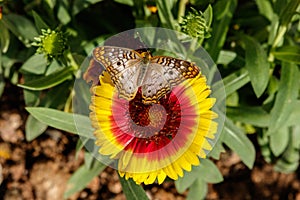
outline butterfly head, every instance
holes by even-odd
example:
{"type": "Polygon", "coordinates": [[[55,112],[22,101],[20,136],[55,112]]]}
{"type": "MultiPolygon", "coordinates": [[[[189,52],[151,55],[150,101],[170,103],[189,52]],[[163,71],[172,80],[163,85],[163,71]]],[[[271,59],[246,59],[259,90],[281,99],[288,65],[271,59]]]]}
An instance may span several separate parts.
{"type": "Polygon", "coordinates": [[[150,60],[152,56],[149,51],[145,51],[147,52],[142,52],[141,55],[143,59],[143,63],[145,64],[149,63],[150,60]]]}

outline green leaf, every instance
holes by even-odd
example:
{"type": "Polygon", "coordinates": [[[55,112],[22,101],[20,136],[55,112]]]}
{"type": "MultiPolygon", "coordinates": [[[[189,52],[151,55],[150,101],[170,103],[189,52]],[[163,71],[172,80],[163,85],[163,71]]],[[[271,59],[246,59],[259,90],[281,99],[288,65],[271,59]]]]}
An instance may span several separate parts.
{"type": "Polygon", "coordinates": [[[226,93],[226,95],[229,95],[233,93],[239,89],[243,86],[247,84],[250,80],[248,73],[246,70],[243,69],[236,72],[235,72],[228,76],[223,79],[224,84],[226,93]]]}
{"type": "Polygon", "coordinates": [[[270,21],[272,21],[272,19],[274,14],[271,2],[268,0],[256,0],[256,3],[258,7],[259,11],[260,14],[264,16],[270,21]]]}
{"type": "Polygon", "coordinates": [[[0,74],[0,97],[1,97],[4,91],[5,86],[5,82],[1,80],[3,79],[2,78],[0,74]]]}
{"type": "Polygon", "coordinates": [[[88,151],[85,151],[84,156],[85,166],[90,169],[90,167],[91,169],[93,165],[95,161],[95,159],[93,153],[88,151]]]}
{"type": "Polygon", "coordinates": [[[52,10],[54,8],[56,4],[56,0],[45,0],[45,1],[52,10]]]}
{"type": "Polygon", "coordinates": [[[134,1],[132,0],[113,0],[116,2],[130,6],[134,6],[134,1]]]}
{"type": "Polygon", "coordinates": [[[285,136],[289,138],[289,144],[283,154],[280,158],[276,163],[274,167],[275,170],[278,171],[285,173],[290,173],[296,171],[299,166],[300,156],[299,152],[300,150],[300,126],[298,125],[299,126],[295,126],[291,129],[289,129],[290,131],[288,135],[285,136]]]}
{"type": "Polygon", "coordinates": [[[63,82],[68,79],[71,79],[72,75],[73,69],[69,68],[65,68],[65,69],[58,71],[47,76],[44,76],[40,78],[30,81],[27,82],[23,84],[18,84],[18,86],[24,88],[24,89],[35,90],[43,90],[48,89],[57,85],[63,82]]]}
{"type": "Polygon", "coordinates": [[[86,1],[78,0],[74,0],[72,11],[73,12],[72,15],[74,16],[76,15],[83,10],[89,7],[91,5],[102,1],[104,0],[84,0],[86,1]]]}
{"type": "Polygon", "coordinates": [[[268,88],[267,91],[268,89],[268,94],[271,95],[275,94],[278,90],[279,81],[275,76],[271,76],[269,82],[268,88]]]}
{"type": "Polygon", "coordinates": [[[299,123],[300,115],[300,102],[299,100],[293,105],[295,105],[289,117],[289,120],[287,122],[287,126],[291,126],[300,124],[299,123]]]}
{"type": "Polygon", "coordinates": [[[75,193],[85,188],[88,183],[96,176],[100,174],[106,167],[107,166],[101,163],[96,160],[93,165],[92,168],[89,168],[84,165],[79,168],[71,177],[68,181],[67,186],[67,190],[64,194],[64,198],[68,198],[69,197],[75,193]]]}
{"type": "Polygon", "coordinates": [[[288,1],[288,3],[284,5],[284,6],[281,10],[282,12],[280,13],[281,25],[286,26],[290,23],[293,16],[294,15],[297,13],[297,8],[299,7],[300,1],[300,0],[292,0],[288,1]]]}
{"type": "Polygon", "coordinates": [[[243,131],[234,125],[234,124],[231,120],[227,118],[225,121],[224,130],[223,128],[224,134],[224,138],[223,140],[226,145],[231,149],[236,152],[247,167],[251,169],[253,166],[255,159],[255,149],[251,141],[248,139],[243,131]]]}
{"type": "Polygon", "coordinates": [[[221,50],[219,56],[217,60],[217,64],[220,64],[227,65],[235,59],[237,55],[236,52],[224,50],[221,50]]]}
{"type": "Polygon", "coordinates": [[[201,179],[208,183],[218,183],[223,181],[223,177],[216,165],[210,160],[208,159],[201,159],[200,162],[199,169],[200,167],[198,176],[202,178],[201,179]]]}
{"type": "Polygon", "coordinates": [[[207,183],[201,179],[199,177],[192,185],[189,190],[188,197],[187,195],[187,200],[196,200],[196,199],[198,200],[205,199],[206,193],[207,195],[208,188],[207,183]]]}
{"type": "Polygon", "coordinates": [[[175,185],[178,192],[181,193],[185,192],[187,188],[188,188],[193,184],[196,179],[200,177],[200,170],[199,166],[195,167],[196,166],[193,166],[191,171],[189,172],[185,171],[183,177],[179,177],[178,180],[175,181],[175,185]]]}
{"type": "Polygon", "coordinates": [[[248,70],[251,82],[251,84],[257,97],[261,96],[265,90],[268,84],[269,78],[269,71],[270,65],[267,59],[267,54],[259,43],[258,41],[251,37],[246,35],[242,35],[241,38],[244,42],[245,43],[246,59],[246,69],[248,70]]]}
{"type": "Polygon", "coordinates": [[[84,137],[90,138],[94,138],[93,134],[92,134],[94,130],[91,125],[90,119],[86,116],[69,113],[64,112],[53,109],[40,107],[26,107],[26,110],[34,117],[41,122],[46,124],[52,127],[72,133],[77,134],[84,137]],[[79,127],[81,131],[78,131],[77,127],[79,127]],[[77,123],[73,122],[75,118],[77,123]]]}
{"type": "Polygon", "coordinates": [[[73,86],[73,82],[71,81],[65,81],[65,82],[55,87],[54,87],[47,91],[41,100],[39,106],[44,107],[49,107],[58,109],[62,108],[61,109],[65,108],[67,102],[71,92],[71,87],[73,86]]]}
{"type": "Polygon", "coordinates": [[[47,125],[41,122],[36,119],[31,115],[29,115],[26,122],[25,129],[26,135],[26,139],[27,141],[31,141],[36,138],[40,135],[47,129],[47,125]]]}
{"type": "Polygon", "coordinates": [[[88,41],[89,42],[83,44],[83,48],[86,54],[90,54],[95,47],[99,46],[99,45],[104,43],[105,40],[111,36],[112,35],[102,35],[98,37],[93,39],[94,40],[88,41]]]}
{"type": "Polygon", "coordinates": [[[10,42],[10,35],[8,30],[4,25],[1,19],[0,22],[0,46],[1,44],[0,48],[0,52],[1,51],[4,53],[6,53],[8,49],[10,42]]]}
{"type": "Polygon", "coordinates": [[[74,88],[75,94],[73,100],[73,112],[82,114],[87,115],[89,114],[89,106],[91,102],[91,95],[89,87],[83,79],[79,79],[77,80],[76,81],[76,85],[75,83],[73,90],[74,88]]]}
{"type": "Polygon", "coordinates": [[[239,95],[237,91],[231,94],[226,97],[226,106],[238,106],[239,104],[239,95]]]}
{"type": "Polygon", "coordinates": [[[220,159],[220,154],[225,152],[226,151],[224,147],[223,146],[221,141],[222,141],[223,134],[221,134],[217,142],[213,147],[212,151],[209,152],[208,157],[211,157],[215,159],[220,159]]]}
{"type": "Polygon", "coordinates": [[[54,59],[47,68],[46,71],[45,76],[47,76],[51,74],[56,72],[57,71],[61,70],[62,66],[63,67],[61,63],[60,63],[55,59],[54,59]]]}
{"type": "Polygon", "coordinates": [[[237,0],[220,0],[213,6],[214,14],[214,18],[213,16],[214,21],[212,24],[212,31],[211,36],[208,41],[208,44],[206,48],[208,52],[214,61],[216,61],[223,46],[226,40],[226,36],[234,13],[237,6],[237,0]]]}
{"type": "Polygon", "coordinates": [[[273,6],[274,10],[277,14],[279,14],[283,12],[283,9],[287,4],[289,0],[280,0],[282,1],[277,1],[273,2],[273,6]]]}
{"type": "Polygon", "coordinates": [[[48,29],[49,27],[39,15],[34,11],[32,11],[32,16],[33,14],[35,24],[40,34],[41,34],[41,29],[48,29]]]}
{"type": "Polygon", "coordinates": [[[260,147],[260,150],[265,160],[265,161],[270,163],[274,157],[272,154],[270,147],[270,139],[269,141],[270,137],[267,135],[267,131],[266,129],[262,129],[260,134],[257,135],[257,140],[260,147]]]}
{"type": "Polygon", "coordinates": [[[274,166],[275,171],[278,171],[284,173],[291,173],[296,171],[299,166],[299,151],[292,150],[288,152],[289,157],[293,157],[296,161],[291,163],[284,160],[285,158],[278,160],[274,166]]]}
{"type": "Polygon", "coordinates": [[[268,127],[269,121],[270,121],[270,117],[269,113],[268,113],[260,107],[250,107],[241,106],[237,107],[227,107],[226,111],[226,115],[231,119],[235,121],[243,122],[244,123],[253,125],[259,127],[268,127]]]}
{"type": "Polygon", "coordinates": [[[61,0],[61,3],[59,4],[57,16],[61,23],[65,25],[71,21],[71,18],[63,2],[61,0]]]}
{"type": "Polygon", "coordinates": [[[171,1],[169,0],[157,0],[156,3],[158,10],[158,14],[160,19],[162,23],[165,27],[170,29],[175,30],[175,21],[173,15],[171,11],[172,9],[171,5],[171,1]]]}
{"type": "MultiPolygon", "coordinates": [[[[282,1],[276,1],[274,4],[275,11],[276,9],[279,14],[279,20],[277,23],[277,19],[274,20],[272,24],[271,32],[273,36],[269,38],[269,44],[272,44],[272,48],[279,46],[283,42],[284,38],[284,36],[286,33],[289,27],[293,17],[297,12],[297,8],[299,7],[300,1],[300,0],[292,0],[286,1],[280,0],[282,1]]],[[[276,14],[273,18],[277,18],[276,14]]]]}
{"type": "Polygon", "coordinates": [[[271,134],[276,131],[280,128],[286,126],[290,115],[294,108],[297,98],[299,90],[299,71],[297,65],[296,65],[292,63],[283,62],[281,72],[281,76],[278,88],[278,92],[275,101],[274,105],[270,113],[271,117],[269,125],[269,131],[268,129],[269,134],[271,134]]]}
{"type": "Polygon", "coordinates": [[[209,4],[205,11],[203,13],[204,18],[205,18],[207,28],[208,27],[210,27],[212,23],[213,17],[213,10],[211,5],[209,4]]]}
{"type": "Polygon", "coordinates": [[[287,127],[283,127],[279,129],[271,135],[270,136],[270,147],[272,151],[275,156],[278,156],[283,153],[287,146],[288,146],[289,138],[289,131],[287,127]]]}
{"type": "MultiPolygon", "coordinates": [[[[300,125],[298,124],[290,128],[292,129],[291,132],[292,135],[291,140],[291,146],[296,150],[300,151],[300,125]]],[[[300,157],[300,154],[299,155],[300,157]]]]}
{"type": "Polygon", "coordinates": [[[47,61],[46,57],[42,54],[34,54],[21,66],[20,71],[21,73],[25,73],[28,72],[33,74],[40,75],[44,74],[47,66],[47,61]]]}
{"type": "Polygon", "coordinates": [[[268,44],[269,46],[273,46],[278,33],[279,22],[279,18],[277,14],[274,14],[271,21],[270,30],[268,36],[268,44]]]}
{"type": "Polygon", "coordinates": [[[5,82],[3,73],[3,69],[1,65],[2,63],[2,54],[0,51],[0,97],[1,97],[4,91],[5,86],[5,82]]]}
{"type": "Polygon", "coordinates": [[[224,83],[225,89],[225,91],[227,96],[233,93],[246,84],[250,81],[250,79],[248,75],[248,71],[244,69],[241,69],[229,75],[222,80],[221,80],[217,82],[212,86],[213,96],[219,100],[220,101],[221,101],[227,97],[224,94],[224,88],[222,87],[224,83]]]}
{"type": "Polygon", "coordinates": [[[222,181],[223,180],[223,176],[222,175],[214,163],[208,159],[201,159],[200,161],[200,165],[198,166],[193,166],[191,171],[189,172],[185,172],[183,177],[180,177],[176,182],[175,180],[176,189],[177,189],[179,193],[182,193],[193,184],[198,179],[204,180],[207,183],[218,183],[222,181]]]}
{"type": "Polygon", "coordinates": [[[280,158],[276,163],[274,167],[276,171],[278,171],[286,173],[290,173],[296,171],[299,166],[300,156],[299,151],[300,153],[300,128],[299,124],[297,125],[289,128],[288,130],[288,134],[285,136],[289,139],[287,147],[283,154],[280,158]]]}
{"type": "Polygon", "coordinates": [[[34,41],[34,37],[38,36],[37,30],[36,29],[32,22],[26,18],[20,15],[12,14],[7,14],[2,20],[4,24],[17,38],[21,40],[24,44],[29,46],[30,41],[34,41]]]}
{"type": "Polygon", "coordinates": [[[39,104],[40,100],[39,98],[41,93],[40,91],[36,91],[28,90],[24,89],[23,91],[24,97],[25,105],[31,107],[37,106],[39,104]]]}
{"type": "Polygon", "coordinates": [[[211,157],[217,159],[219,159],[221,153],[225,152],[225,150],[222,144],[224,137],[223,131],[222,131],[225,120],[225,107],[223,108],[222,106],[226,106],[221,104],[222,105],[218,107],[217,106],[212,110],[218,114],[218,118],[213,121],[216,121],[218,124],[218,131],[217,140],[213,146],[213,147],[212,151],[208,152],[207,157],[211,157]]]}
{"type": "Polygon", "coordinates": [[[277,49],[273,52],[272,53],[276,59],[287,62],[292,62],[298,64],[300,64],[300,47],[298,46],[284,46],[277,49]]]}
{"type": "Polygon", "coordinates": [[[85,138],[83,140],[83,137],[78,140],[77,141],[75,151],[76,149],[75,159],[78,159],[79,154],[80,156],[81,150],[84,146],[88,140],[89,139],[85,138]]]}
{"type": "Polygon", "coordinates": [[[131,179],[126,180],[125,178],[121,177],[119,179],[121,183],[123,190],[124,193],[126,197],[126,199],[131,200],[149,200],[143,188],[139,185],[138,185],[131,179]]]}

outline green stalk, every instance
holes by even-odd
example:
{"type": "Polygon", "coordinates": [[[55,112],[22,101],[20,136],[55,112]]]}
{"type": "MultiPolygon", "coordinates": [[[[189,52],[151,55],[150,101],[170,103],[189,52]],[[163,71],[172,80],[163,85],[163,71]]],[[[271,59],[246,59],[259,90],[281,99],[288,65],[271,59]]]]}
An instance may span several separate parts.
{"type": "Polygon", "coordinates": [[[178,15],[178,19],[177,19],[179,24],[180,23],[181,23],[183,19],[182,18],[185,14],[186,5],[188,2],[188,0],[180,0],[179,4],[178,15]]]}

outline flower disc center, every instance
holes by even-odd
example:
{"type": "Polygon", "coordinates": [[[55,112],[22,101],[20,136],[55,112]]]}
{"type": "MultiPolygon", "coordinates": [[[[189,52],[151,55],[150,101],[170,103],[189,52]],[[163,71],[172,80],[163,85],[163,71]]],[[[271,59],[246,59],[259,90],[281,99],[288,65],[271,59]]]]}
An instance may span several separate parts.
{"type": "Polygon", "coordinates": [[[136,134],[133,135],[144,138],[148,138],[156,134],[161,130],[162,130],[164,126],[167,119],[167,114],[166,109],[163,105],[157,104],[146,104],[142,103],[142,99],[140,94],[138,94],[129,104],[129,113],[131,120],[131,127],[132,131],[136,134]]]}
{"type": "Polygon", "coordinates": [[[135,137],[139,138],[143,138],[149,141],[155,140],[156,141],[162,138],[166,137],[170,139],[174,137],[176,134],[180,124],[181,114],[180,107],[177,100],[176,96],[172,94],[172,92],[168,94],[164,97],[160,99],[158,104],[143,104],[142,97],[140,89],[134,99],[129,102],[129,115],[130,119],[129,121],[130,131],[135,137]]]}

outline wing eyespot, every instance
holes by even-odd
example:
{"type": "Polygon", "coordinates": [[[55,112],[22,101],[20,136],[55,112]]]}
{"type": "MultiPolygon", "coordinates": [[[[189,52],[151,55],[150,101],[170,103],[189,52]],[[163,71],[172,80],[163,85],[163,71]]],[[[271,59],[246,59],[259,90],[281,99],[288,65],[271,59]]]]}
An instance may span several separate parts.
{"type": "Polygon", "coordinates": [[[119,60],[117,63],[118,67],[119,66],[122,64],[119,60]]]}

